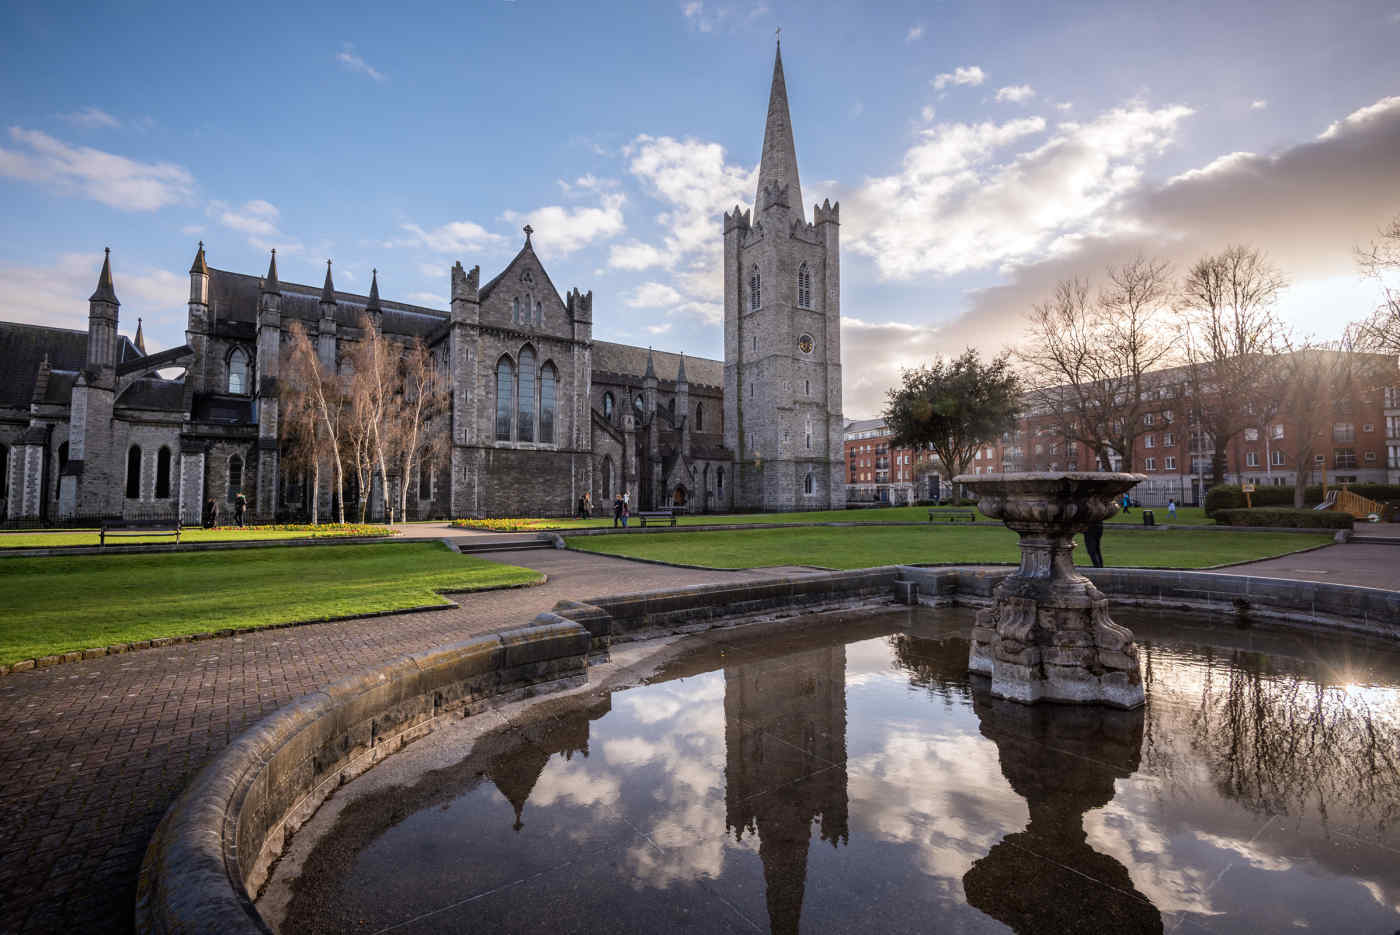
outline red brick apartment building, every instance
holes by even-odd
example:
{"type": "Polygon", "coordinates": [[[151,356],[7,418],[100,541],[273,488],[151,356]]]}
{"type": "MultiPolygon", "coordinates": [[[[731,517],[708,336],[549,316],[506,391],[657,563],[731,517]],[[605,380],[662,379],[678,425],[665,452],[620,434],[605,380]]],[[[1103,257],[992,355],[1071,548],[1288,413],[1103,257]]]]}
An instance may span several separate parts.
{"type": "MultiPolygon", "coordinates": [[[[1291,413],[1282,413],[1260,429],[1247,429],[1226,447],[1227,482],[1292,486],[1300,469],[1312,483],[1400,483],[1400,384],[1345,400],[1329,418],[1326,436],[1317,438],[1310,463],[1298,465],[1290,455],[1298,426],[1291,413]]],[[[1214,443],[1192,423],[1190,400],[1182,370],[1162,371],[1153,392],[1160,406],[1146,413],[1134,449],[1133,470],[1149,477],[1133,494],[1146,505],[1164,505],[1169,497],[1184,505],[1199,503],[1208,484],[1214,443]]],[[[890,447],[891,436],[882,419],[848,422],[845,443],[849,501],[908,503],[931,496],[926,480],[915,476],[916,451],[890,447]]],[[[1086,446],[1061,438],[1049,416],[1030,413],[1010,432],[984,446],[971,464],[969,473],[1118,469],[1123,462],[1115,456],[1107,467],[1086,446]]]]}

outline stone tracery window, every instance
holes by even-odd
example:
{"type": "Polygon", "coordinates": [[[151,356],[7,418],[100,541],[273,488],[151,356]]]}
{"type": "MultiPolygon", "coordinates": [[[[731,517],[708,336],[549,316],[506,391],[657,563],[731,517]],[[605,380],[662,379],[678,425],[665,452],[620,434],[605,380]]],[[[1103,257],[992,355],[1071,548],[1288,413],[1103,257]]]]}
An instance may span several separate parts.
{"type": "Polygon", "coordinates": [[[698,432],[703,431],[703,408],[701,403],[697,403],[696,405],[694,430],[698,432]]]}
{"type": "Polygon", "coordinates": [[[536,392],[537,371],[535,352],[527,346],[521,350],[519,357],[518,413],[517,439],[523,442],[533,442],[535,438],[536,392]]]}
{"type": "Polygon", "coordinates": [[[750,310],[758,310],[761,306],[761,283],[759,271],[756,264],[751,267],[749,284],[750,288],[750,310]]]}
{"type": "Polygon", "coordinates": [[[244,462],[240,455],[235,454],[230,457],[228,464],[227,498],[231,503],[241,491],[242,486],[244,462]]]}
{"type": "Polygon", "coordinates": [[[512,426],[514,414],[515,367],[509,356],[502,356],[497,364],[496,415],[495,437],[497,441],[510,441],[512,437],[512,426]]]}
{"type": "Polygon", "coordinates": [[[605,420],[612,422],[615,409],[615,399],[612,392],[608,391],[603,394],[603,413],[605,420]]]}
{"type": "Polygon", "coordinates": [[[804,493],[811,495],[814,491],[814,476],[810,471],[805,475],[804,482],[804,493]]]}
{"type": "Polygon", "coordinates": [[[812,309],[811,298],[811,272],[806,262],[800,265],[798,272],[798,306],[805,309],[812,309]]]}
{"type": "Polygon", "coordinates": [[[245,351],[240,348],[235,348],[230,355],[228,361],[228,380],[227,389],[228,393],[236,395],[246,395],[249,391],[248,356],[245,351]]]}
{"type": "Polygon", "coordinates": [[[540,410],[539,441],[544,444],[555,444],[556,393],[557,372],[552,363],[546,363],[540,370],[540,410]]]}
{"type": "Polygon", "coordinates": [[[127,499],[139,499],[141,484],[142,452],[139,445],[132,445],[128,451],[126,481],[125,495],[127,499]]]}
{"type": "Polygon", "coordinates": [[[156,465],[155,495],[156,499],[166,499],[170,497],[171,477],[171,452],[168,446],[163,446],[158,450],[156,465]]]}

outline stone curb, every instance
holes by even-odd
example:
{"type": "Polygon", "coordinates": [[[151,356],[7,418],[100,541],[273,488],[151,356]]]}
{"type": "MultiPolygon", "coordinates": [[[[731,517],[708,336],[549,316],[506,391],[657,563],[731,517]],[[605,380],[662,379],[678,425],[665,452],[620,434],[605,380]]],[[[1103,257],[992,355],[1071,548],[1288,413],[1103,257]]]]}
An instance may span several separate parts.
{"type": "Polygon", "coordinates": [[[341,545],[361,545],[434,541],[430,538],[402,538],[395,535],[373,537],[314,537],[256,540],[235,540],[185,543],[177,546],[173,543],[153,543],[105,546],[56,546],[25,548],[0,548],[0,558],[19,558],[148,554],[181,554],[201,552],[260,548],[341,545]]]}
{"type": "MultiPolygon", "coordinates": [[[[0,676],[111,655],[118,655],[140,650],[159,648],[222,637],[228,637],[263,631],[396,615],[460,609],[460,603],[448,600],[440,604],[421,605],[395,610],[388,610],[315,619],[267,624],[244,628],[224,628],[216,631],[136,641],[50,655],[0,665],[0,676]]],[[[542,580],[524,584],[498,585],[466,590],[449,590],[438,593],[445,594],[470,594],[501,590],[513,590],[546,584],[549,576],[542,574],[542,580]]]]}

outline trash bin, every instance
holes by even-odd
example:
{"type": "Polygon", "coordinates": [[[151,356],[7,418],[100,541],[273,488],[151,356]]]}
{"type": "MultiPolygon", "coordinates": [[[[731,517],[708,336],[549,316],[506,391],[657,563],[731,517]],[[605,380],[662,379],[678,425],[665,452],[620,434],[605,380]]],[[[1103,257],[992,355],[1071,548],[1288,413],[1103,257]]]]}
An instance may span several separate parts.
{"type": "Polygon", "coordinates": [[[1155,526],[1154,515],[1153,510],[1143,510],[1142,514],[1143,520],[1143,525],[1148,526],[1155,526]]]}

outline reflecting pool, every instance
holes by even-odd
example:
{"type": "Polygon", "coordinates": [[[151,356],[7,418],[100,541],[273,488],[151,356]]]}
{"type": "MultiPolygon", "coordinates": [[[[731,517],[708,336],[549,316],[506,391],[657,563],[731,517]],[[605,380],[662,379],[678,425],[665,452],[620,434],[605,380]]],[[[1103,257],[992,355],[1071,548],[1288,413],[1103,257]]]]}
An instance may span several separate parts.
{"type": "Polygon", "coordinates": [[[828,932],[1359,932],[1392,933],[1400,924],[1400,650],[1342,637],[1249,629],[1184,616],[1114,610],[1138,639],[1148,704],[1135,711],[1004,702],[991,698],[986,680],[967,673],[971,611],[902,609],[856,617],[815,617],[777,631],[756,627],[690,637],[687,651],[640,687],[548,701],[485,737],[459,763],[349,803],[310,853],[296,881],[283,932],[828,932]]]}

